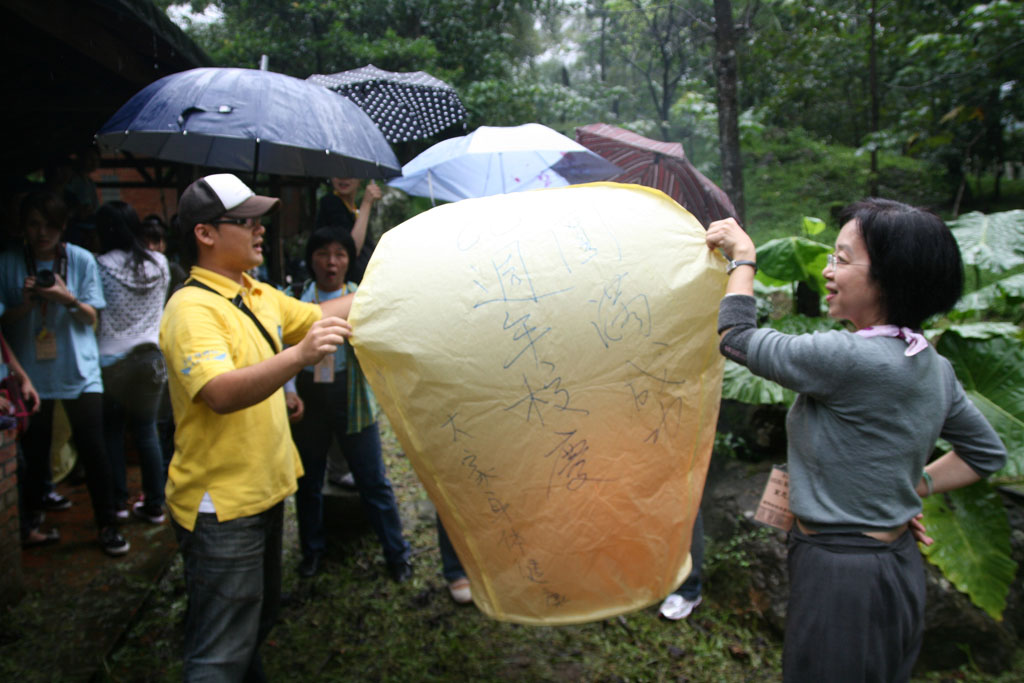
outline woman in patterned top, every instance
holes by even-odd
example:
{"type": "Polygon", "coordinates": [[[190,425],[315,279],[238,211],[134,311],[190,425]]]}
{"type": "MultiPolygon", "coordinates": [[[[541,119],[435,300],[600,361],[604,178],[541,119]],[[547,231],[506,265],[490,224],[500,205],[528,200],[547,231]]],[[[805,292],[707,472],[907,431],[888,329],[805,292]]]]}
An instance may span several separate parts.
{"type": "MultiPolygon", "coordinates": [[[[409,562],[410,547],[403,535],[401,521],[395,497],[383,463],[378,425],[374,415],[369,387],[350,345],[346,344],[314,367],[307,367],[293,380],[298,390],[289,382],[285,389],[293,417],[292,434],[301,457],[305,474],[299,479],[296,501],[302,559],[298,569],[300,576],[309,577],[319,572],[326,547],[322,490],[326,468],[326,456],[332,440],[336,438],[351,472],[368,518],[379,538],[391,577],[398,582],[407,581],[412,572],[409,562]]],[[[306,247],[306,263],[314,279],[300,296],[301,300],[319,303],[338,297],[352,296],[358,286],[346,277],[356,252],[352,237],[342,227],[330,226],[315,229],[306,247]]]]}
{"type": "Polygon", "coordinates": [[[126,426],[131,429],[138,452],[143,484],[143,498],[132,505],[131,511],[143,520],[156,524],[163,523],[164,472],[156,427],[156,415],[166,376],[163,358],[157,344],[161,315],[170,277],[167,261],[163,254],[146,249],[140,238],[141,223],[134,209],[123,201],[112,201],[101,207],[95,216],[103,253],[98,259],[107,307],[99,318],[98,339],[104,389],[104,436],[112,470],[114,498],[119,519],[127,519],[129,494],[126,487],[124,448],[126,426]]]}

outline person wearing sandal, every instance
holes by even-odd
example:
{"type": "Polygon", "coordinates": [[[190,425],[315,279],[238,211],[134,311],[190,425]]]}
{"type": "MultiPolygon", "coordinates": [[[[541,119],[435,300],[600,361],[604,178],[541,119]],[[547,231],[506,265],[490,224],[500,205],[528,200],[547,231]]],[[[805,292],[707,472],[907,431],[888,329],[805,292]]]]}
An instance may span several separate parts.
{"type": "Polygon", "coordinates": [[[119,533],[111,488],[111,475],[102,432],[102,381],[93,326],[105,305],[97,263],[90,251],[62,241],[69,211],[57,194],[44,190],[30,192],[21,203],[20,216],[25,236],[24,246],[0,253],[0,300],[5,306],[2,320],[7,338],[31,378],[41,398],[39,413],[30,423],[22,439],[26,464],[24,487],[32,512],[47,509],[66,509],[71,503],[51,489],[50,458],[53,416],[56,400],[62,401],[85,474],[101,549],[111,557],[127,554],[131,544],[119,533]]]}

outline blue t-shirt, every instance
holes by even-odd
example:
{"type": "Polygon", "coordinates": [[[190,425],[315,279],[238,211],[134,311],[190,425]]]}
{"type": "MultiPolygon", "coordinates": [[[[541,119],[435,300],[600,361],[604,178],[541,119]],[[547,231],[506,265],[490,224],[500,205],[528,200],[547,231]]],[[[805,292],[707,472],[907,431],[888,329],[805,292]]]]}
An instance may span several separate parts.
{"type": "MultiPolygon", "coordinates": [[[[300,296],[300,300],[306,302],[313,302],[320,303],[349,294],[354,293],[357,289],[358,285],[353,282],[348,282],[337,290],[330,292],[326,292],[319,290],[314,282],[310,282],[300,296]]],[[[335,374],[345,371],[346,366],[346,355],[344,346],[339,346],[334,354],[335,362],[335,374]]],[[[304,370],[312,373],[314,370],[314,366],[306,366],[304,370]]]]}
{"type": "MultiPolygon", "coordinates": [[[[27,315],[16,321],[3,321],[4,335],[42,399],[72,399],[86,392],[103,392],[97,342],[93,327],[74,319],[65,306],[48,300],[45,307],[40,303],[35,304],[27,315]],[[55,360],[37,360],[35,338],[44,327],[56,336],[57,351],[55,360]]],[[[80,300],[98,310],[105,308],[99,268],[92,252],[69,243],[66,247],[67,263],[66,287],[80,300]]],[[[28,276],[23,249],[19,247],[0,253],[0,305],[6,312],[21,305],[24,280],[28,276]]],[[[53,262],[36,260],[36,271],[53,268],[53,262]]]]}

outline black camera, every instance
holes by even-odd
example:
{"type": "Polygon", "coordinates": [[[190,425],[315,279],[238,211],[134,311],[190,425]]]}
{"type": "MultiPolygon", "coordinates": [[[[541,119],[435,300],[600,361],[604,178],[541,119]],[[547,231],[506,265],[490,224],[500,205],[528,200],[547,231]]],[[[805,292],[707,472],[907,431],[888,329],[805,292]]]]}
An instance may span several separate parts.
{"type": "Polygon", "coordinates": [[[35,278],[36,280],[35,287],[42,289],[46,289],[52,287],[56,282],[54,274],[51,270],[44,270],[37,271],[35,278]]]}

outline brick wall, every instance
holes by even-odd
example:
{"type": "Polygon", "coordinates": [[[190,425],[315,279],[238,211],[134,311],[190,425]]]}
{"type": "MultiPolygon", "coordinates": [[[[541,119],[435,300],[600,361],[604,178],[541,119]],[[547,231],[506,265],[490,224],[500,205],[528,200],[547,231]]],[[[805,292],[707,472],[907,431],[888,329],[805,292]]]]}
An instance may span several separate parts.
{"type": "MultiPolygon", "coordinates": [[[[168,223],[177,210],[177,191],[173,188],[139,188],[135,187],[113,188],[99,189],[99,205],[114,200],[125,201],[135,209],[139,217],[143,218],[150,214],[158,214],[168,223]]],[[[100,169],[94,172],[90,176],[94,182],[139,182],[145,179],[135,169],[115,168],[113,169],[100,169]]]]}
{"type": "Polygon", "coordinates": [[[23,582],[18,505],[16,447],[14,430],[0,432],[0,606],[6,606],[19,600],[23,593],[23,582]]]}

